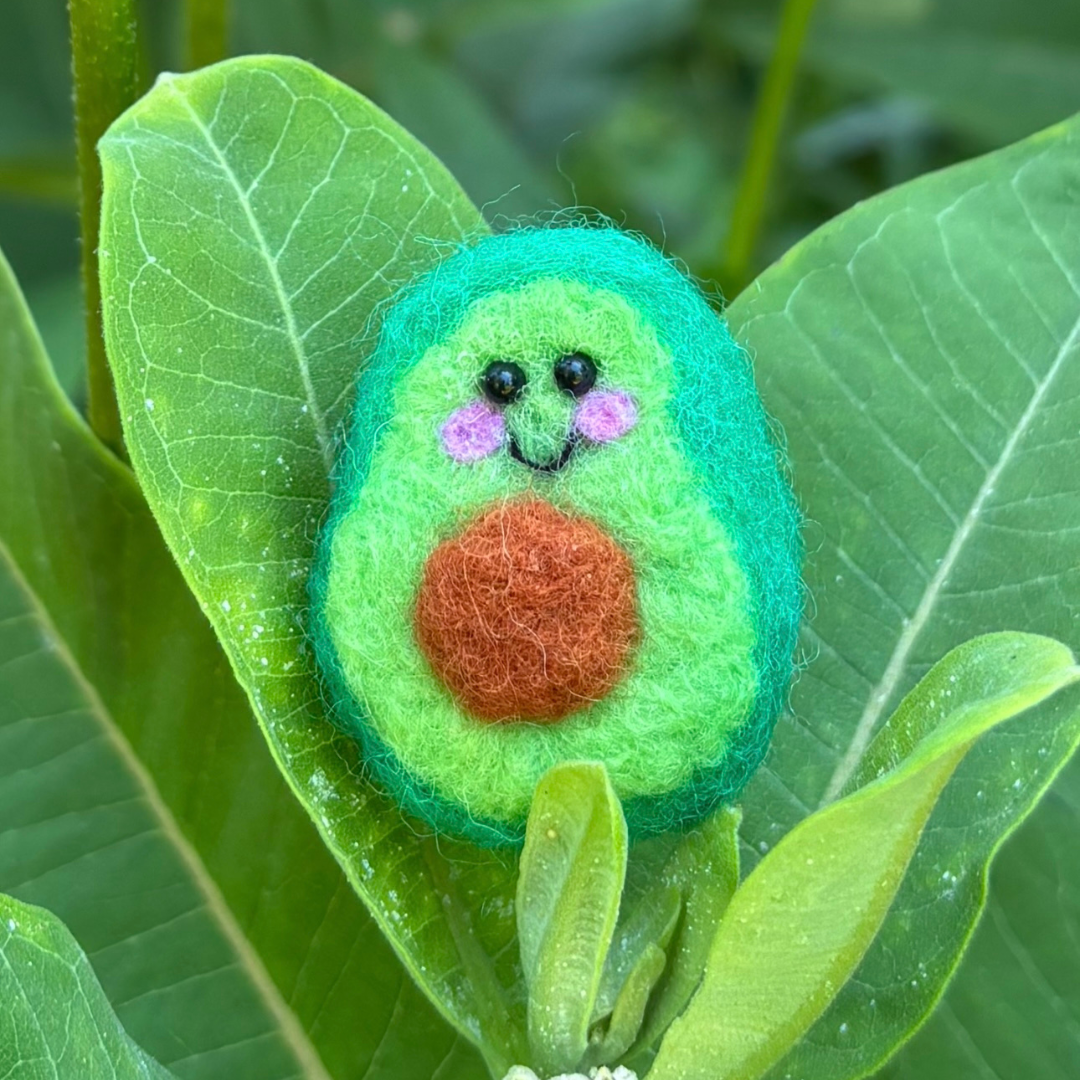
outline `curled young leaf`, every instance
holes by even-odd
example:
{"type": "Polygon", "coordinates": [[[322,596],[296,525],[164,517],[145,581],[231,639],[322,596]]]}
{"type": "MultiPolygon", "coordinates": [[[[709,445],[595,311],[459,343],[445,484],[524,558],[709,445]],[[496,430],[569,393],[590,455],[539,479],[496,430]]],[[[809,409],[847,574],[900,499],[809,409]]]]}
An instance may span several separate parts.
{"type": "Polygon", "coordinates": [[[662,948],[654,943],[648,943],[642,950],[632,969],[627,974],[607,1023],[593,1036],[586,1060],[591,1063],[618,1062],[631,1046],[640,1029],[651,992],[664,971],[667,958],[662,948]]]}
{"type": "Polygon", "coordinates": [[[682,894],[675,885],[659,882],[632,905],[628,905],[625,891],[620,910],[620,918],[604,964],[599,990],[592,1018],[593,1024],[611,1015],[631,973],[638,968],[645,954],[654,948],[659,949],[662,955],[675,929],[682,910],[682,894]]]}
{"type": "Polygon", "coordinates": [[[650,1075],[655,1080],[713,1080],[756,1080],[787,1052],[828,1005],[856,967],[882,923],[939,794],[970,747],[981,734],[1080,678],[1080,670],[1067,647],[1035,635],[999,634],[976,639],[948,654],[901,704],[900,728],[925,733],[895,769],[807,818],[770,852],[735,894],[713,943],[704,980],[687,1010],[668,1030],[650,1075]],[[942,702],[944,687],[958,688],[942,702]],[[926,712],[937,718],[936,725],[924,719],[926,712]]]}
{"type": "Polygon", "coordinates": [[[638,1055],[646,1054],[676,1017],[682,1012],[701,980],[714,936],[739,882],[739,850],[738,831],[742,816],[738,807],[723,807],[711,818],[680,839],[661,874],[661,880],[678,888],[683,898],[681,916],[668,949],[667,965],[648,1004],[642,1028],[628,1057],[631,1062],[638,1064],[638,1055]]]}
{"type": "Polygon", "coordinates": [[[517,896],[518,935],[529,998],[528,1016],[529,1042],[537,1065],[553,1073],[571,1069],[581,1061],[588,1044],[589,1028],[614,932],[626,873],[627,833],[621,807],[602,764],[568,762],[552,767],[538,785],[528,820],[525,845],[521,855],[517,896]]]}

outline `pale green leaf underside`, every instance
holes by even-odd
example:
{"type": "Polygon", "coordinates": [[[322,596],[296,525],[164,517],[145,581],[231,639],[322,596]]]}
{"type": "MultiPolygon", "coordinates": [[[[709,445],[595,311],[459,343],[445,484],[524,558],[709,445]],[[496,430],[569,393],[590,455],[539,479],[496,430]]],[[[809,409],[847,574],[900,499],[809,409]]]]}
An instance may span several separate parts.
{"type": "MultiPolygon", "coordinates": [[[[932,662],[973,634],[1009,628],[1037,631],[1077,646],[1075,614],[1080,606],[1080,535],[1075,516],[1080,480],[1075,464],[1080,426],[1080,208],[1072,194],[1080,183],[1080,123],[1074,120],[1006,150],[913,182],[860,205],[799,244],[728,309],[732,327],[751,351],[767,408],[782,422],[807,523],[807,583],[815,603],[803,635],[803,653],[813,659],[792,690],[792,714],[780,719],[769,760],[744,794],[746,851],[757,858],[849,778],[874,731],[932,662]]],[[[1080,695],[1072,689],[1023,720],[989,733],[961,765],[928,823],[908,874],[874,945],[828,1012],[772,1076],[832,1080],[871,1073],[932,1009],[980,913],[989,859],[1054,778],[1080,738],[1080,695]]]]}
{"type": "MultiPolygon", "coordinates": [[[[682,892],[678,886],[665,880],[663,874],[636,904],[628,897],[620,905],[619,918],[608,954],[605,959],[592,1018],[594,1023],[611,1015],[617,1004],[629,976],[639,965],[651,946],[667,947],[682,913],[682,892]]],[[[718,891],[722,889],[722,884],[717,884],[718,891]]]]}
{"type": "Polygon", "coordinates": [[[39,1078],[93,1077],[97,1080],[169,1080],[171,1074],[138,1048],[127,1035],[110,1006],[84,953],[62,923],[48,912],[0,894],[0,1074],[12,1080],[35,1080],[39,1078]]]}
{"type": "Polygon", "coordinates": [[[903,701],[894,725],[881,732],[882,747],[871,747],[883,761],[899,743],[904,755],[892,771],[805,819],[768,854],[736,892],[712,944],[703,982],[686,1012],[668,1030],[650,1075],[657,1080],[755,1080],[794,1046],[850,976],[879,929],[937,798],[975,738],[1080,678],[1072,652],[1054,641],[1030,635],[1001,634],[976,639],[947,655],[903,701]],[[914,729],[917,741],[912,748],[907,734],[914,729]]]}
{"type": "Polygon", "coordinates": [[[667,958],[661,945],[648,942],[624,982],[610,1017],[602,1030],[592,1042],[586,1060],[590,1063],[620,1062],[631,1047],[641,1028],[650,997],[667,964],[667,958]]]}
{"type": "MultiPolygon", "coordinates": [[[[447,921],[446,891],[485,896],[509,888],[507,861],[485,855],[449,872],[392,804],[361,777],[355,746],[330,727],[305,632],[306,581],[318,528],[326,508],[338,430],[365,354],[365,333],[376,305],[439,255],[433,241],[454,242],[484,226],[448,173],[415,140],[359,95],[302,62],[286,58],[245,57],[187,76],[162,78],[151,93],[117,121],[100,145],[106,179],[101,252],[106,333],[132,461],[167,541],[220,637],[255,707],[277,761],[347,874],[410,969],[459,1029],[478,1039],[483,1015],[506,1014],[506,1005],[476,1003],[477,988],[496,984],[464,966],[457,946],[473,933],[447,921]]],[[[477,933],[504,946],[514,929],[505,914],[493,925],[477,911],[477,933]]],[[[514,977],[512,954],[502,965],[514,977]]]]}

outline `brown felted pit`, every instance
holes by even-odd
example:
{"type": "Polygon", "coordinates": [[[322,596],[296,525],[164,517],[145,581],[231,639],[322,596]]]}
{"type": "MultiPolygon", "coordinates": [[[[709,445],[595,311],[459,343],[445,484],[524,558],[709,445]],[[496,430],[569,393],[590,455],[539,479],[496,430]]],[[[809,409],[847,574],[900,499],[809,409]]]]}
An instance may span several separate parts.
{"type": "Polygon", "coordinates": [[[524,720],[553,723],[605,696],[623,675],[638,634],[634,570],[626,553],[592,521],[564,514],[542,500],[503,503],[485,512],[459,535],[440,544],[426,561],[415,608],[415,632],[420,647],[435,672],[467,712],[484,721],[524,720]]]}

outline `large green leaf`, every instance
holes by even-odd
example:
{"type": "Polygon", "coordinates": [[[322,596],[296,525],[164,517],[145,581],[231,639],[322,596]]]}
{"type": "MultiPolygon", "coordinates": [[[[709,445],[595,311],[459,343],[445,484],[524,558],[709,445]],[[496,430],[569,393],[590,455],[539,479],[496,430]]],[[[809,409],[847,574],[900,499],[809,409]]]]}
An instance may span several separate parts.
{"type": "Polygon", "coordinates": [[[139,1049],[127,1036],[112,1011],[83,952],[62,923],[47,912],[0,895],[0,1043],[0,1066],[5,1077],[31,1080],[35,1077],[111,1077],[115,1080],[168,1080],[170,1074],[139,1049]]]}
{"type": "Polygon", "coordinates": [[[1080,1057],[1080,863],[1075,854],[1080,828],[1080,759],[1074,757],[1035,812],[1008,842],[994,863],[987,913],[974,936],[958,976],[925,1026],[880,1073],[882,1080],[949,1080],[956,1077],[1022,1077],[1026,1080],[1072,1080],[1080,1057]]]}
{"type": "MultiPolygon", "coordinates": [[[[270,1078],[327,1075],[315,1061],[302,1062],[258,980],[239,950],[235,925],[143,771],[96,694],[85,681],[55,629],[0,544],[0,822],[0,883],[24,902],[54,902],[70,913],[125,1026],[144,1035],[155,1056],[174,1063],[179,1076],[224,1075],[227,1071],[270,1078]],[[203,1053],[219,1058],[206,1068],[189,1060],[203,1053]],[[168,1016],[168,1024],[155,1023],[154,1015],[168,1016]]],[[[53,1004],[39,986],[33,1011],[45,1025],[61,1026],[70,994],[59,992],[53,1004]]],[[[14,991],[0,993],[0,1000],[13,1000],[14,991]]]]}
{"type": "Polygon", "coordinates": [[[659,1080],[755,1080],[795,1045],[853,972],[880,927],[919,840],[923,826],[953,772],[979,736],[1080,678],[1072,652],[1059,643],[1033,635],[1006,633],[977,638],[948,654],[911,692],[872,745],[857,780],[871,779],[852,794],[828,805],[799,824],[762,861],[734,895],[713,942],[702,984],[687,1010],[668,1030],[650,1075],[659,1080]]]}
{"type": "Polygon", "coordinates": [[[81,282],[75,274],[26,290],[26,300],[41,334],[46,354],[50,360],[58,382],[77,409],[84,405],[86,398],[85,323],[82,312],[81,282]]]}
{"type": "Polygon", "coordinates": [[[11,684],[9,752],[34,755],[23,770],[4,777],[7,799],[0,820],[0,887],[57,911],[90,949],[106,989],[122,996],[121,1013],[139,1043],[189,1077],[223,1077],[237,1072],[238,1060],[291,1062],[304,1076],[325,1076],[317,1061],[342,1080],[370,1067],[371,1075],[427,1077],[448,1054],[446,1076],[476,1077],[483,1069],[426,1004],[395,960],[275,768],[210,629],[166,550],[132,476],[93,440],[56,385],[17,287],[0,257],[0,536],[54,642],[67,654],[75,679],[90,687],[99,706],[85,729],[112,732],[86,751],[59,758],[71,734],[63,718],[19,721],[18,708],[51,688],[51,681],[11,684]],[[157,857],[145,868],[135,854],[150,841],[137,828],[152,803],[168,835],[189,845],[184,859],[157,857]],[[179,892],[180,883],[139,876],[149,870],[168,876],[178,865],[192,867],[185,886],[193,900],[187,938],[155,890],[179,892]],[[125,759],[134,767],[142,801],[111,807],[97,801],[104,781],[133,784],[125,759]],[[221,971],[185,988],[186,965],[206,956],[223,958],[221,971]],[[101,825],[129,829],[131,843],[110,845],[96,830],[101,825]],[[214,1009],[214,984],[237,999],[230,1009],[214,1009]],[[115,918],[140,904],[146,910],[126,928],[115,918]],[[263,1032],[262,1041],[244,1042],[254,1029],[263,1032]]]}
{"type": "MultiPolygon", "coordinates": [[[[745,792],[743,837],[752,858],[766,851],[814,808],[845,786],[878,725],[933,661],[973,634],[1008,628],[1037,631],[1077,645],[1075,616],[1080,600],[1080,530],[1075,525],[1080,476],[1074,466],[1080,409],[1080,122],[1074,120],[1005,150],[914,182],[859,205],[801,243],[732,304],[728,314],[736,333],[752,351],[767,408],[782,422],[808,522],[807,583],[814,602],[802,647],[812,661],[795,684],[789,713],[778,726],[769,760],[745,792]]],[[[861,1076],[877,1067],[932,1010],[984,906],[987,865],[1004,837],[1026,816],[1080,739],[1079,695],[1069,690],[1018,725],[1008,724],[988,734],[961,765],[934,812],[880,935],[832,1006],[775,1073],[815,1080],[861,1076]]]]}
{"type": "MultiPolygon", "coordinates": [[[[103,250],[107,323],[133,457],[169,541],[228,648],[293,784],[397,948],[460,1030],[481,1038],[483,1015],[504,1006],[499,985],[515,982],[507,862],[485,853],[446,861],[356,774],[354,747],[329,735],[303,638],[304,578],[326,494],[332,434],[361,356],[352,349],[376,300],[434,256],[416,237],[454,240],[480,224],[449,179],[405,134],[349,91],[296,62],[250,58],[165,84],[118,123],[104,145],[108,185],[103,250]],[[363,230],[365,266],[383,260],[382,276],[356,283],[344,259],[352,227],[363,230]],[[376,176],[361,150],[381,131],[394,132],[376,176]],[[298,116],[304,117],[305,166],[293,165],[298,116]],[[374,222],[357,211],[365,191],[383,208],[374,222]],[[495,980],[477,939],[497,958],[495,980]],[[410,186],[432,177],[430,192],[410,186]]],[[[776,841],[830,789],[839,790],[885,711],[934,658],[975,631],[1008,625],[1011,595],[1014,625],[1058,633],[1051,599],[1068,580],[1068,567],[1014,540],[989,570],[992,600],[972,554],[1001,547],[983,521],[996,502],[1030,528],[1031,510],[999,498],[1008,485],[1051,484],[1039,519],[1062,513],[1069,475],[1052,456],[1063,440],[1039,441],[1046,427],[1070,431],[1060,375],[1072,361],[1077,330],[1074,248],[1048,249],[1069,215],[1059,192],[1075,161],[1068,130],[868,203],[806,243],[732,308],[732,320],[756,348],[770,405],[786,421],[804,499],[823,534],[808,572],[820,613],[807,639],[822,655],[795,692],[795,713],[814,722],[782,723],[774,757],[748,793],[747,832],[758,852],[776,841]],[[1024,251],[1017,299],[1010,263],[973,250],[993,243],[1024,251]],[[959,253],[939,241],[951,233],[962,243],[959,253]],[[975,581],[951,587],[969,565],[975,581]]],[[[929,1011],[980,910],[987,859],[1059,769],[1078,736],[1074,703],[1065,700],[1014,735],[1006,728],[970,755],[933,817],[878,945],[807,1042],[816,1063],[838,1056],[854,1072],[874,1067],[929,1011]],[[932,941],[926,955],[903,955],[904,978],[890,982],[897,940],[932,941]]],[[[506,1063],[505,1040],[491,1060],[506,1063]]]]}
{"type": "Polygon", "coordinates": [[[242,58],[183,77],[168,77],[115,124],[101,144],[106,183],[101,254],[106,329],[131,458],[167,541],[222,640],[282,769],[359,893],[412,972],[459,1030],[486,1042],[494,1066],[508,1065],[514,1049],[483,1018],[511,1012],[478,939],[500,957],[499,974],[505,983],[520,977],[512,943],[512,859],[468,849],[454,861],[361,775],[356,745],[332,731],[305,632],[306,579],[318,526],[326,508],[338,429],[364,356],[364,334],[375,307],[438,255],[437,241],[454,242],[484,226],[449,174],[415,140],[359,95],[298,60],[242,58]]]}

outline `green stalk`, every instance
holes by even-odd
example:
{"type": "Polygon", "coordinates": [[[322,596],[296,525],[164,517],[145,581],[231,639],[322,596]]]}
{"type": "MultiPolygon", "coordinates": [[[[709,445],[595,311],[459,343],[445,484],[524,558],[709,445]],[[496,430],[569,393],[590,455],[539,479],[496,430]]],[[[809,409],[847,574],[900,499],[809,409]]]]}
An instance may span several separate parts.
{"type": "Polygon", "coordinates": [[[184,39],[185,47],[184,62],[186,70],[194,70],[222,60],[228,55],[229,0],[186,0],[184,11],[184,39]]]}
{"type": "Polygon", "coordinates": [[[81,230],[81,266],[86,315],[88,379],[88,418],[92,429],[105,444],[122,454],[122,438],[119,413],[102,334],[100,286],[96,267],[102,185],[100,165],[95,144],[113,120],[135,100],[138,90],[138,31],[134,0],[69,0],[81,230]]]}
{"type": "Polygon", "coordinates": [[[735,200],[723,259],[722,282],[729,300],[747,284],[751,276],[751,264],[761,231],[770,181],[775,165],[778,146],[808,27],[817,0],[784,0],[776,44],[766,72],[762,89],[755,108],[749,145],[735,200]]]}

